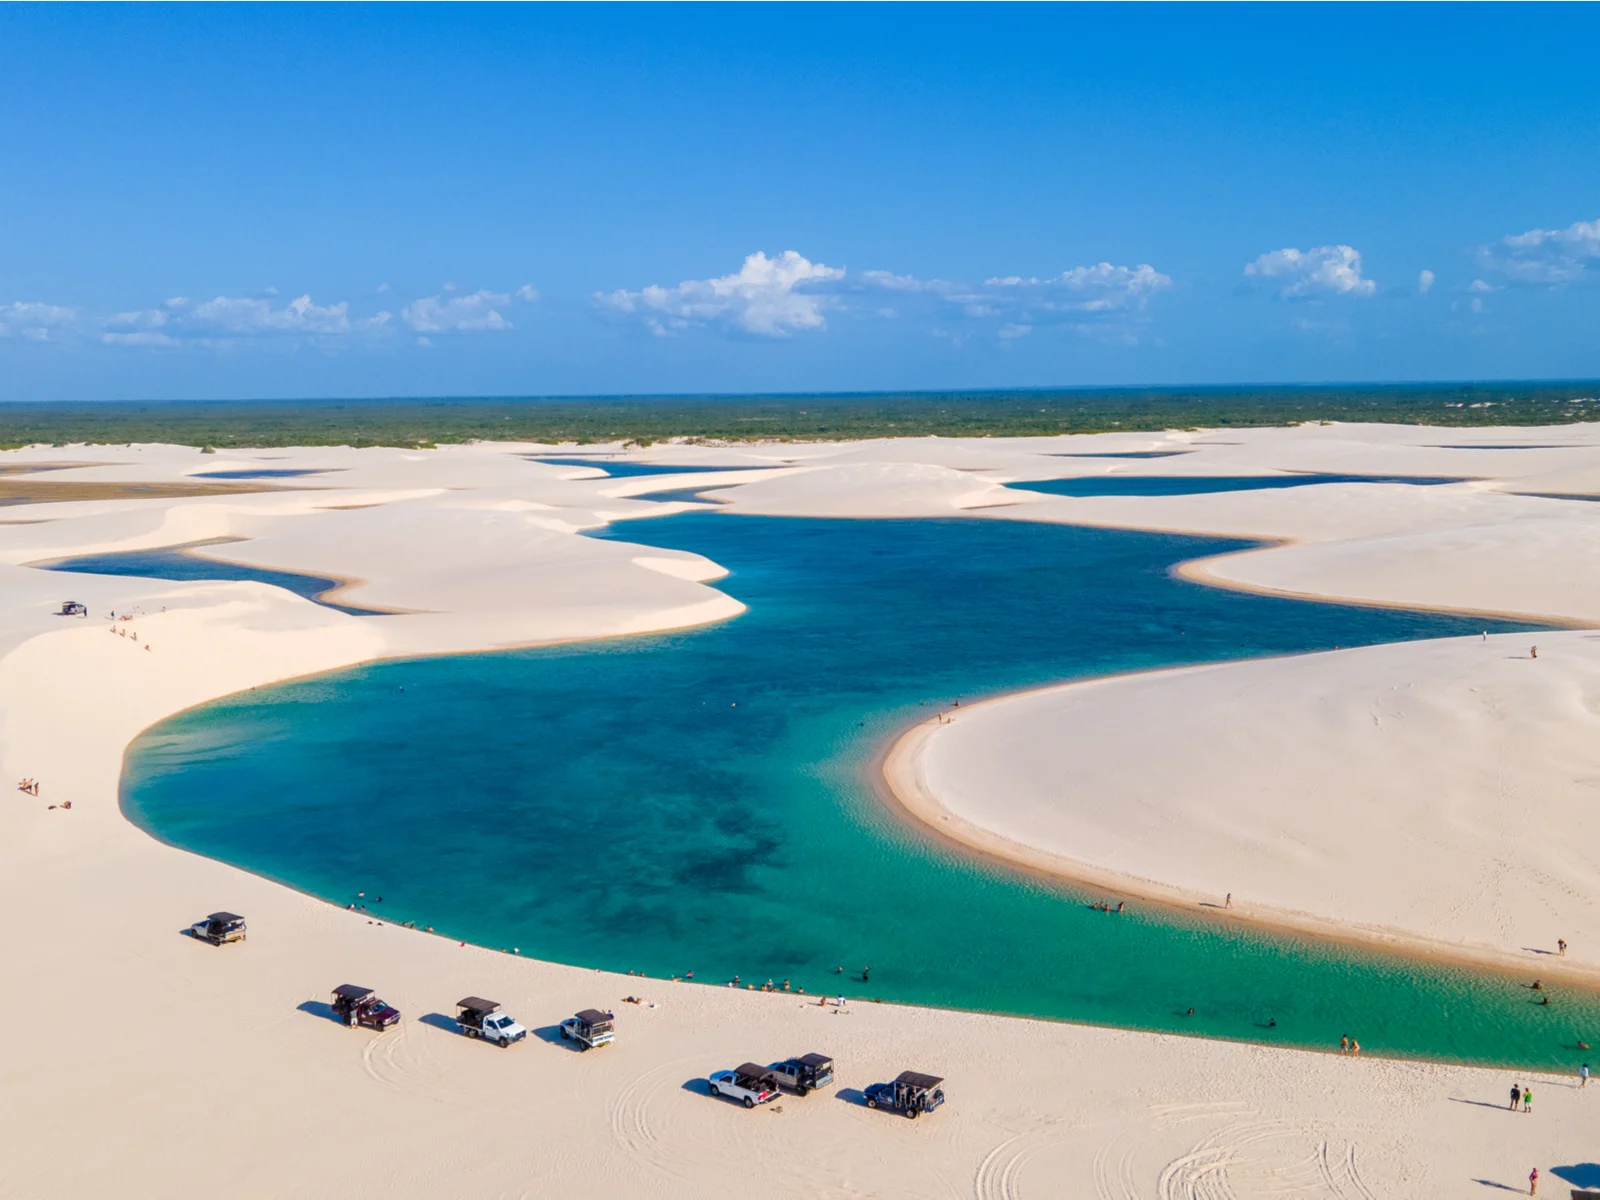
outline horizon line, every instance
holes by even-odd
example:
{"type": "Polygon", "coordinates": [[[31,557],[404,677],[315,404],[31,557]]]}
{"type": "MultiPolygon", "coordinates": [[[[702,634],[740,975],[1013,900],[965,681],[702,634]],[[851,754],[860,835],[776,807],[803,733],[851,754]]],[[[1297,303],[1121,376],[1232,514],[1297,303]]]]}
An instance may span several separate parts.
{"type": "Polygon", "coordinates": [[[1509,387],[1563,387],[1589,385],[1600,387],[1600,377],[1398,380],[1315,382],[1065,385],[1002,387],[917,388],[825,391],[715,391],[592,393],[531,393],[285,397],[131,398],[95,399],[0,400],[0,409],[16,407],[171,405],[510,402],[791,400],[800,399],[839,400],[885,398],[920,398],[1028,395],[1175,394],[1190,392],[1311,392],[1344,389],[1431,389],[1509,387]]]}

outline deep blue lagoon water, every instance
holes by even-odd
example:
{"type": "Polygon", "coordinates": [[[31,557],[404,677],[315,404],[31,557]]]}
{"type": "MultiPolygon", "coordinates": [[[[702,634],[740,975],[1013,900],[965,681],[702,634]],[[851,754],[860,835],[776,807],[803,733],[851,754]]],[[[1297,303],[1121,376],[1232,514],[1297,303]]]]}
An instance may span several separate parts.
{"type": "Polygon", "coordinates": [[[958,698],[1054,680],[1173,664],[1480,632],[1481,620],[1319,604],[1211,590],[1171,576],[1174,561],[1239,548],[1240,542],[996,520],[826,521],[700,513],[615,525],[605,537],[701,552],[732,570],[718,586],[751,606],[744,616],[699,630],[542,649],[379,664],[236,695],[174,717],[144,733],[128,753],[123,799],[128,815],[157,836],[344,904],[365,890],[374,912],[479,943],[564,962],[714,983],[775,981],[847,995],[1326,1047],[1351,1032],[1372,1052],[1536,1065],[1576,1063],[1575,1039],[1600,1034],[1600,1002],[1563,988],[1541,1009],[1519,981],[1261,933],[1134,903],[1122,917],[1093,912],[1087,896],[966,857],[901,824],[871,790],[873,755],[900,726],[958,698]]]}
{"type": "Polygon", "coordinates": [[[1255,476],[1151,476],[1111,475],[1014,482],[1005,486],[1017,489],[1077,497],[1104,496],[1167,496],[1239,491],[1293,488],[1336,483],[1399,483],[1423,486],[1462,482],[1460,478],[1421,476],[1381,476],[1320,473],[1255,476]]]}
{"type": "Polygon", "coordinates": [[[326,473],[326,469],[306,468],[250,468],[246,469],[231,469],[197,473],[191,478],[237,480],[286,478],[295,478],[326,473]]]}
{"type": "Polygon", "coordinates": [[[321,597],[341,585],[338,580],[209,559],[182,548],[164,548],[144,551],[121,551],[68,558],[44,565],[44,569],[64,572],[114,575],[178,580],[257,581],[282,588],[326,607],[353,615],[377,616],[385,614],[377,610],[340,604],[321,597]]]}
{"type": "Polygon", "coordinates": [[[677,474],[695,474],[770,469],[761,467],[729,466],[663,465],[627,459],[600,456],[592,457],[567,457],[527,456],[532,461],[554,465],[592,467],[602,470],[606,475],[616,478],[677,474]]]}

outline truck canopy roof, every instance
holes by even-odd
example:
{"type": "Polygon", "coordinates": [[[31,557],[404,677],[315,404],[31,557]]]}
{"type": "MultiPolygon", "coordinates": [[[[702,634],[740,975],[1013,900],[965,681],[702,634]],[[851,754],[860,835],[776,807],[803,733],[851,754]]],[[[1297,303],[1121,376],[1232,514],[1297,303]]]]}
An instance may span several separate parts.
{"type": "Polygon", "coordinates": [[[343,984],[334,989],[333,995],[342,999],[351,1000],[359,1000],[372,994],[372,989],[353,984],[343,984]]]}
{"type": "Polygon", "coordinates": [[[474,996],[469,996],[458,1001],[457,1008],[481,1011],[487,1013],[498,1009],[500,1005],[494,1001],[474,996]]]}
{"type": "Polygon", "coordinates": [[[576,1017],[580,1022],[589,1025],[594,1025],[610,1021],[612,1017],[608,1014],[594,1009],[588,1009],[577,1012],[576,1017]]]}
{"type": "Polygon", "coordinates": [[[227,912],[216,912],[208,915],[207,921],[213,923],[225,924],[245,921],[243,916],[227,912]]]}
{"type": "Polygon", "coordinates": [[[808,1053],[795,1060],[801,1065],[812,1068],[819,1068],[831,1066],[832,1062],[830,1057],[817,1053],[808,1053]]]}
{"type": "Polygon", "coordinates": [[[904,1071],[896,1078],[895,1083],[915,1088],[927,1090],[935,1088],[944,1081],[942,1078],[910,1071],[904,1071]]]}
{"type": "Polygon", "coordinates": [[[774,1079],[774,1071],[770,1068],[747,1062],[735,1069],[735,1074],[742,1077],[747,1077],[765,1082],[774,1079]]]}

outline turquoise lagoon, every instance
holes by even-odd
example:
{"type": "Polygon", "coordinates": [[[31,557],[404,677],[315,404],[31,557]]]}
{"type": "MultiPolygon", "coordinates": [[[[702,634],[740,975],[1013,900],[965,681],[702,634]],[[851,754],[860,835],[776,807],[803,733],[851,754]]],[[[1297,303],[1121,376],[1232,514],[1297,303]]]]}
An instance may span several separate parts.
{"type": "Polygon", "coordinates": [[[563,962],[711,984],[781,982],[815,992],[1327,1048],[1348,1032],[1374,1053],[1536,1066],[1576,1063],[1576,1040],[1600,1035],[1600,997],[1563,987],[1543,1009],[1519,980],[1276,935],[1136,903],[1120,918],[1092,910],[1093,896],[968,858],[903,825],[873,793],[873,758],[895,731],[958,698],[1108,672],[1479,632],[1485,623],[1443,615],[1320,604],[1212,590],[1174,577],[1175,561],[1240,548],[1241,542],[998,520],[827,521],[700,512],[615,526],[600,536],[703,553],[732,571],[718,586],[750,606],[742,617],[696,630],[523,651],[383,663],[235,695],[168,719],[140,736],[126,759],[123,806],[152,835],[345,905],[363,890],[375,913],[477,943],[563,962]]]}

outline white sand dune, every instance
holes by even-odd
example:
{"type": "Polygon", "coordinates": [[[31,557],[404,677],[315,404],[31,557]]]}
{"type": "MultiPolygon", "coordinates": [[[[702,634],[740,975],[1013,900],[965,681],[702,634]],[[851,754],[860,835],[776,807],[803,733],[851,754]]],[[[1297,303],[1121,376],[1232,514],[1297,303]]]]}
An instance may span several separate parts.
{"type": "MultiPolygon", "coordinates": [[[[154,841],[123,819],[116,802],[124,746],[162,716],[232,691],[376,658],[600,636],[730,618],[742,609],[713,586],[721,568],[700,557],[577,536],[608,522],[679,510],[630,497],[637,483],[527,459],[551,447],[491,445],[425,451],[306,449],[208,455],[173,447],[35,448],[0,456],[0,466],[95,460],[51,480],[159,482],[220,470],[323,469],[254,495],[38,503],[0,512],[0,765],[43,786],[0,802],[0,900],[12,915],[0,960],[2,1196],[685,1196],[752,1187],[778,1195],[1039,1197],[1474,1196],[1592,1158],[1592,1098],[1565,1080],[1537,1080],[1538,1113],[1514,1117],[1498,1107],[1513,1077],[1501,1072],[1361,1059],[854,1002],[843,1015],[788,997],[622,977],[534,962],[391,927],[154,841]],[[754,1112],[709,1100],[690,1083],[712,1069],[816,1048],[836,1056],[845,1090],[913,1068],[946,1075],[952,1103],[913,1124],[825,1093],[754,1112]],[[24,564],[68,555],[215,541],[196,553],[351,581],[343,599],[400,615],[351,617],[259,583],[189,583],[45,573],[24,564]],[[454,1036],[436,1016],[468,992],[493,994],[533,1027],[593,1004],[619,1008],[621,1041],[587,1056],[536,1040],[505,1053],[454,1036]],[[337,982],[375,985],[407,1015],[382,1037],[335,1027],[319,1007],[337,982]],[[214,951],[177,931],[220,906],[251,917],[248,944],[214,951]],[[91,605],[86,622],[50,615],[68,595],[91,605]]],[[[1006,837],[1178,891],[1233,890],[1253,906],[1508,953],[1569,937],[1571,967],[1593,965],[1592,697],[1600,644],[1579,632],[1541,636],[1537,663],[1513,657],[1524,638],[1383,648],[1110,682],[980,706],[922,743],[937,801],[1006,837]],[[1083,771],[1062,806],[1059,770],[1076,746],[1083,771]]],[[[652,488],[713,480],[734,511],[850,516],[975,516],[1244,533],[1293,543],[1210,567],[1238,583],[1318,594],[1596,619],[1586,549],[1600,506],[1500,493],[1600,489],[1600,429],[1438,431],[1337,425],[1280,430],[629,451],[654,462],[799,468],[754,476],[672,476],[652,488]],[[1358,485],[1214,496],[1073,500],[1001,489],[1001,481],[1084,473],[1250,474],[1288,470],[1470,475],[1485,482],[1441,488],[1358,485]],[[1114,460],[1060,456],[1166,449],[1178,458],[1114,460]],[[1519,442],[1555,449],[1449,449],[1519,442]]]]}
{"type": "Polygon", "coordinates": [[[1177,900],[1217,902],[1230,892],[1240,913],[1326,932],[1351,932],[1471,954],[1538,974],[1580,969],[1600,971],[1600,633],[1570,632],[1432,641],[1113,678],[1039,691],[965,708],[946,724],[918,729],[915,751],[901,756],[895,778],[904,790],[916,789],[946,830],[1004,854],[1022,848],[1045,852],[1036,864],[1177,900]],[[1565,959],[1553,961],[1559,938],[1571,943],[1565,959]]]}

